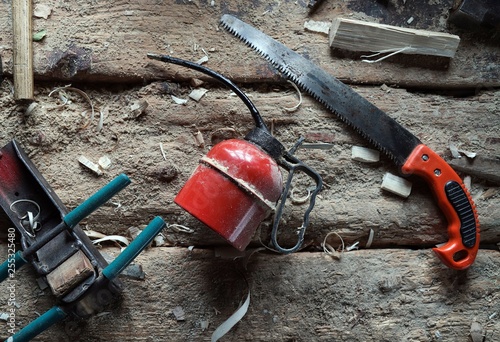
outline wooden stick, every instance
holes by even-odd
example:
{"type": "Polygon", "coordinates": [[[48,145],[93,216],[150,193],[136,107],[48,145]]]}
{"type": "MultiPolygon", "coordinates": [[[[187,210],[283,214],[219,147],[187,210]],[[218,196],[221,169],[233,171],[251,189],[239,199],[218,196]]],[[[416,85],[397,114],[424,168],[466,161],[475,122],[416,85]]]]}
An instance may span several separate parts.
{"type": "Polygon", "coordinates": [[[12,0],[13,26],[13,55],[14,63],[13,67],[14,85],[14,96],[16,100],[23,101],[33,101],[34,97],[33,62],[32,33],[32,0],[12,0]]]}
{"type": "Polygon", "coordinates": [[[329,42],[330,46],[355,51],[366,51],[386,53],[396,52],[408,54],[418,54],[442,56],[452,58],[457,50],[460,40],[458,36],[446,33],[406,28],[350,19],[338,18],[334,18],[329,35],[329,42]]]}

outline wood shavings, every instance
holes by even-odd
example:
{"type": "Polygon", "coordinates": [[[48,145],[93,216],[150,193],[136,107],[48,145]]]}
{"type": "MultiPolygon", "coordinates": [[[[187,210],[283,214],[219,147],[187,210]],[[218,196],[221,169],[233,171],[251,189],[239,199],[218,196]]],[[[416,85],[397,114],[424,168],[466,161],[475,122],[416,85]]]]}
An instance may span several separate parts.
{"type": "Polygon", "coordinates": [[[410,195],[412,186],[411,182],[403,178],[397,176],[390,173],[386,173],[383,178],[381,186],[382,189],[390,192],[402,197],[406,198],[410,195]]]}
{"type": "Polygon", "coordinates": [[[452,157],[456,159],[461,158],[461,156],[456,145],[454,143],[450,142],[449,143],[449,149],[452,155],[452,157]]]}
{"type": "MultiPolygon", "coordinates": [[[[117,243],[118,245],[128,246],[129,244],[129,240],[123,236],[117,235],[108,235],[110,236],[105,236],[101,238],[95,240],[91,240],[94,245],[99,244],[103,242],[110,242],[117,243]]],[[[119,247],[122,247],[122,249],[125,249],[121,246],[119,247]]]]}
{"type": "Polygon", "coordinates": [[[203,148],[205,145],[204,139],[202,133],[198,130],[194,135],[194,136],[197,146],[203,148]]]}
{"type": "Polygon", "coordinates": [[[186,226],[178,224],[168,224],[167,222],[167,228],[169,228],[175,231],[176,232],[180,232],[189,234],[194,233],[194,230],[186,226]]]}
{"type": "Polygon", "coordinates": [[[304,29],[307,31],[324,34],[324,35],[328,35],[330,30],[331,23],[329,22],[315,21],[313,20],[309,20],[304,23],[304,29]]]}
{"type": "Polygon", "coordinates": [[[108,156],[104,155],[105,156],[100,157],[98,161],[98,164],[100,168],[104,170],[108,170],[110,168],[111,164],[112,163],[110,158],[108,156]]]}
{"type": "Polygon", "coordinates": [[[91,161],[86,157],[82,155],[78,158],[78,162],[85,167],[91,171],[98,176],[102,176],[104,174],[103,173],[99,167],[98,165],[91,161]]]}
{"type": "Polygon", "coordinates": [[[99,119],[97,127],[97,132],[99,132],[101,131],[103,127],[105,114],[109,114],[109,110],[107,106],[104,110],[99,111],[99,119]]]}
{"type": "Polygon", "coordinates": [[[171,95],[171,97],[174,103],[181,105],[185,105],[186,104],[188,100],[186,99],[182,99],[177,97],[173,95],[171,95]]]}
{"type": "Polygon", "coordinates": [[[202,57],[197,61],[195,62],[200,65],[201,65],[207,62],[208,62],[209,58],[208,55],[206,55],[202,57]]]}
{"type": "Polygon", "coordinates": [[[159,143],[161,153],[164,160],[167,161],[167,159],[165,151],[162,143],[160,141],[160,145],[159,143]]]}
{"type": "Polygon", "coordinates": [[[369,236],[367,242],[365,246],[365,248],[370,248],[373,242],[374,235],[374,231],[375,230],[371,229],[370,230],[369,236]]]}
{"type": "Polygon", "coordinates": [[[116,243],[120,243],[125,246],[129,246],[129,240],[126,238],[122,236],[114,235],[108,235],[110,236],[91,230],[84,230],[85,235],[90,238],[93,243],[94,244],[98,244],[102,242],[110,241],[116,243]]]}
{"type": "Polygon", "coordinates": [[[341,256],[341,252],[345,251],[345,246],[344,242],[342,238],[338,233],[334,232],[329,232],[325,237],[321,245],[323,249],[324,252],[330,256],[338,260],[340,260],[341,256]],[[333,235],[335,235],[340,239],[342,248],[340,253],[339,252],[329,244],[327,242],[328,238],[333,235]]]}
{"type": "Polygon", "coordinates": [[[246,299],[244,302],[229,318],[216,328],[211,337],[211,342],[216,342],[221,338],[228,332],[244,317],[248,310],[250,303],[250,288],[249,290],[246,299]]]}
{"type": "Polygon", "coordinates": [[[351,158],[356,161],[358,161],[366,163],[374,163],[379,161],[380,159],[380,153],[379,151],[364,147],[358,146],[352,146],[351,153],[351,158]]]}
{"type": "Polygon", "coordinates": [[[465,176],[463,180],[464,184],[467,189],[471,189],[471,186],[472,180],[470,176],[465,176]]]}
{"type": "Polygon", "coordinates": [[[52,9],[48,5],[42,4],[36,4],[34,7],[33,12],[33,16],[37,18],[38,18],[49,19],[47,18],[51,15],[52,9]]]}
{"type": "Polygon", "coordinates": [[[299,101],[296,106],[290,107],[284,107],[284,111],[285,110],[289,112],[293,112],[299,108],[302,103],[302,97],[300,89],[297,86],[297,85],[289,80],[286,81],[291,84],[297,92],[299,97],[299,101]]]}
{"type": "Polygon", "coordinates": [[[163,234],[160,233],[154,237],[153,241],[153,245],[156,247],[166,246],[167,244],[166,240],[165,242],[165,236],[164,238],[163,234]]]}
{"type": "Polygon", "coordinates": [[[180,306],[176,306],[172,311],[172,313],[177,321],[185,321],[185,313],[184,309],[180,306]]]}
{"type": "Polygon", "coordinates": [[[473,159],[477,156],[477,153],[464,150],[459,150],[457,151],[463,154],[468,158],[473,159]]]}
{"type": "Polygon", "coordinates": [[[199,102],[204,95],[208,92],[208,89],[203,88],[199,88],[197,89],[193,89],[188,96],[197,102],[199,102]]]}
{"type": "Polygon", "coordinates": [[[36,102],[32,102],[27,108],[24,114],[26,117],[31,115],[34,111],[35,109],[38,105],[38,103],[36,102]]]}
{"type": "Polygon", "coordinates": [[[300,198],[296,198],[294,194],[295,188],[292,188],[290,192],[290,197],[292,204],[303,204],[307,202],[311,196],[312,192],[315,188],[315,186],[311,186],[306,189],[308,194],[300,198]]]}
{"type": "Polygon", "coordinates": [[[356,242],[350,246],[346,247],[346,251],[350,251],[359,249],[359,242],[356,242]]]}
{"type": "Polygon", "coordinates": [[[130,107],[131,113],[131,117],[133,118],[137,118],[145,114],[146,109],[148,108],[149,104],[146,100],[136,100],[130,107]]]}
{"type": "Polygon", "coordinates": [[[94,119],[95,115],[94,106],[92,101],[88,95],[83,91],[77,88],[71,87],[71,85],[67,85],[67,86],[56,88],[50,92],[48,96],[49,96],[50,98],[53,93],[58,93],[61,91],[70,91],[75,92],[82,96],[87,102],[90,106],[91,108],[91,112],[90,116],[87,121],[82,127],[83,128],[87,128],[91,123],[94,119]]]}

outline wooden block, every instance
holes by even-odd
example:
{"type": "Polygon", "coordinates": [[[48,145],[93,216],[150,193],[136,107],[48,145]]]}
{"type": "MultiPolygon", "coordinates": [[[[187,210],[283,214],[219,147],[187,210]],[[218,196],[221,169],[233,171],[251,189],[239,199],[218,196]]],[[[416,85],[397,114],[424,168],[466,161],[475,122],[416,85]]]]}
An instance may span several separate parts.
{"type": "Polygon", "coordinates": [[[453,58],[460,42],[460,37],[450,34],[445,33],[399,27],[351,19],[335,18],[332,23],[329,35],[329,46],[355,51],[388,52],[398,52],[407,54],[419,54],[440,56],[453,58]]]}
{"type": "Polygon", "coordinates": [[[61,296],[70,290],[79,283],[88,277],[93,274],[94,270],[90,261],[83,252],[79,250],[50,273],[47,276],[47,282],[55,296],[61,296]]]}
{"type": "Polygon", "coordinates": [[[397,176],[390,173],[386,173],[383,178],[381,187],[382,189],[390,192],[400,196],[406,198],[411,194],[412,183],[405,179],[397,176]]]}
{"type": "Polygon", "coordinates": [[[359,146],[352,146],[351,153],[351,158],[354,160],[367,163],[371,163],[378,162],[380,159],[380,155],[379,151],[359,146]]]}

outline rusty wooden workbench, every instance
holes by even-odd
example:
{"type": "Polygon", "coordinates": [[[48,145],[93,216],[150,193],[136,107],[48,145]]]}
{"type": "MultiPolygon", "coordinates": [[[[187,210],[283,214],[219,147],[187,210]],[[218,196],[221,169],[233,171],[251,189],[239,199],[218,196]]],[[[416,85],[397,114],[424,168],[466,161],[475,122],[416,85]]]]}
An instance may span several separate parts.
{"type": "MultiPolygon", "coordinates": [[[[34,31],[46,30],[46,37],[34,44],[35,94],[38,105],[28,118],[12,96],[12,42],[10,4],[0,3],[0,47],[6,76],[0,97],[0,146],[16,137],[65,204],[71,209],[122,171],[132,178],[133,184],[85,221],[82,227],[110,235],[126,235],[129,226],[140,226],[159,214],[168,222],[192,227],[193,234],[165,229],[166,245],[149,249],[137,258],[147,275],[144,280],[122,278],[126,289],[121,303],[80,326],[69,320],[41,334],[39,340],[106,341],[205,341],[251,292],[249,312],[223,340],[274,341],[468,341],[472,322],[478,323],[486,341],[500,341],[500,260],[497,245],[500,241],[500,205],[498,184],[473,176],[471,190],[480,216],[482,245],[475,264],[467,271],[459,272],[445,268],[429,248],[446,240],[445,221],[424,182],[413,178],[413,192],[407,200],[383,192],[379,187],[384,172],[398,173],[387,157],[372,166],[350,160],[351,146],[368,144],[307,95],[298,110],[291,113],[283,109],[297,104],[297,93],[271,65],[217,25],[221,14],[233,13],[317,63],[391,115],[448,160],[450,143],[493,159],[500,155],[499,43],[497,37],[468,31],[446,24],[452,0],[377,1],[327,0],[312,14],[304,1],[63,1],[34,1],[50,9],[48,18],[33,18],[34,31]],[[244,88],[278,138],[288,147],[302,134],[308,142],[332,143],[330,150],[299,150],[300,157],[319,171],[326,183],[311,217],[304,250],[286,257],[262,250],[243,262],[219,255],[225,242],[175,205],[172,200],[196,166],[199,158],[221,139],[244,136],[253,123],[244,106],[230,92],[197,73],[147,60],[146,52],[164,53],[196,61],[207,54],[207,66],[229,77],[244,88]],[[455,58],[448,60],[416,56],[400,56],[374,64],[362,63],[357,55],[329,49],[327,36],[303,30],[305,20],[329,21],[338,15],[408,27],[455,33],[462,39],[455,58]],[[78,93],[67,92],[59,98],[50,92],[69,83],[85,91],[105,118],[99,131],[97,117],[87,128],[81,128],[91,108],[78,93]],[[343,253],[339,261],[323,253],[320,244],[330,231],[340,235],[348,247],[358,242],[359,249],[343,253]],[[76,160],[82,154],[95,161],[106,154],[112,161],[111,167],[100,178],[82,168],[76,160]],[[172,103],[171,94],[184,98],[200,79],[209,91],[198,103],[190,99],[184,106],[172,103]],[[147,110],[138,118],[129,107],[137,101],[148,102],[147,110]],[[171,310],[180,306],[185,312],[184,320],[177,320],[171,310]],[[375,233],[370,249],[365,248],[370,231],[375,233]],[[193,138],[200,131],[204,144],[193,138]]],[[[53,304],[50,292],[40,290],[27,267],[19,272],[17,320],[23,325],[53,304]]],[[[285,212],[281,243],[292,244],[305,207],[291,204],[285,212]]],[[[269,221],[264,222],[254,239],[249,251],[269,242],[269,221]]],[[[8,310],[6,292],[0,284],[0,312],[8,310]]],[[[106,244],[105,252],[117,254],[118,248],[106,244]]],[[[341,243],[334,234],[328,242],[336,247],[341,243]]],[[[5,337],[3,324],[0,320],[0,337],[5,337]]]]}

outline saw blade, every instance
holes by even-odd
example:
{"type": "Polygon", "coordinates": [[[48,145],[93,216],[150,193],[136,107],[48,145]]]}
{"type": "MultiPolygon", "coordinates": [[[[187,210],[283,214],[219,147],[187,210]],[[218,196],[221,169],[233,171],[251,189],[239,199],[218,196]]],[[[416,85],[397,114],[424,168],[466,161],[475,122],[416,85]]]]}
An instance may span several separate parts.
{"type": "Polygon", "coordinates": [[[364,137],[392,159],[398,166],[402,166],[415,147],[421,143],[419,139],[381,110],[357,93],[350,87],[346,85],[307,59],[260,31],[233,16],[227,14],[222,16],[221,23],[224,28],[239,38],[269,61],[288,78],[321,103],[345,122],[354,128],[364,137]]]}

